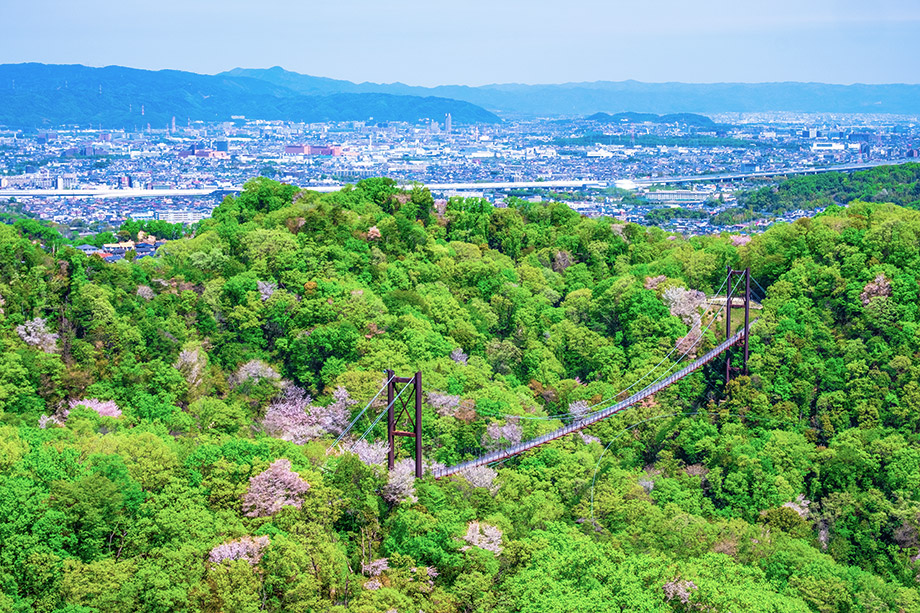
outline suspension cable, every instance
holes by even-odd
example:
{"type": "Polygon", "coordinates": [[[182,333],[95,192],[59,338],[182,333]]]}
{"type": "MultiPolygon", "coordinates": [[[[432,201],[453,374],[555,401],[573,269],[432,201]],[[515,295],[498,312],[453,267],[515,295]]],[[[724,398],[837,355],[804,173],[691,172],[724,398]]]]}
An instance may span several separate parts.
{"type": "MultiPolygon", "coordinates": [[[[628,391],[641,381],[643,380],[658,368],[669,357],[677,350],[678,346],[675,342],[675,345],[665,358],[665,360],[663,360],[644,376],[625,389],[618,393],[615,397],[620,395],[628,391]]],[[[724,304],[713,316],[710,321],[705,330],[702,330],[694,341],[693,346],[702,340],[703,335],[705,334],[717,318],[720,313],[727,307],[724,304]]],[[[667,373],[687,355],[687,351],[665,372],[667,373]]],[[[716,293],[716,295],[720,294],[727,280],[727,277],[716,293]]],[[[650,386],[662,378],[659,376],[650,386]]]]}
{"type": "Polygon", "coordinates": [[[767,292],[767,290],[762,287],[756,279],[752,275],[751,278],[764,295],[764,298],[766,298],[767,292]]]}
{"type": "MultiPolygon", "coordinates": [[[[695,342],[681,355],[679,359],[675,362],[653,382],[649,384],[650,386],[656,384],[669,374],[690,352],[691,350],[695,349],[698,342],[702,340],[702,337],[709,329],[715,321],[718,313],[712,319],[706,329],[702,331],[695,342]]],[[[733,295],[736,288],[732,287],[726,300],[726,304],[722,307],[730,310],[731,306],[730,306],[733,295]]],[[[740,278],[737,283],[740,283],[740,278]]]]}
{"type": "MultiPolygon", "coordinates": [[[[590,406],[582,413],[569,412],[545,416],[522,416],[507,414],[494,414],[489,416],[504,418],[514,418],[537,421],[546,420],[554,420],[566,418],[583,416],[595,408],[605,404],[630,390],[660,367],[678,348],[676,344],[661,361],[644,375],[629,386],[613,395],[606,398],[590,406]]],[[[703,337],[729,302],[728,299],[712,317],[705,330],[701,331],[689,349],[659,377],[649,385],[656,383],[666,375],[701,341],[703,337]]],[[[727,280],[727,277],[715,294],[719,295],[727,280]]],[[[730,295],[733,295],[735,288],[733,287],[730,295]]]]}
{"type": "Polygon", "coordinates": [[[395,378],[395,374],[383,384],[376,394],[359,413],[348,425],[344,431],[338,436],[334,442],[326,451],[327,454],[331,452],[351,430],[357,422],[365,413],[373,403],[387,387],[390,383],[395,378]]]}
{"type": "MultiPolygon", "coordinates": [[[[591,503],[591,511],[592,521],[595,521],[594,514],[594,491],[598,468],[605,453],[614,442],[630,430],[642,424],[655,420],[678,415],[683,413],[672,413],[670,414],[657,416],[646,419],[629,426],[622,431],[607,444],[601,454],[596,465],[592,480],[591,503]]],[[[731,287],[724,308],[730,308],[731,300],[735,287],[731,287]]],[[[650,385],[653,385],[662,379],[672,369],[674,365],[654,382],[650,385]]],[[[689,353],[690,349],[688,349],[677,362],[678,363],[689,353]]],[[[699,410],[692,413],[687,413],[682,415],[694,415],[699,414],[699,410]]],[[[706,330],[708,330],[716,318],[714,316],[706,330]]]]}
{"type": "MultiPolygon", "coordinates": [[[[706,328],[702,330],[689,348],[663,373],[657,378],[646,386],[646,389],[653,386],[666,377],[675,367],[679,365],[684,358],[688,355],[691,350],[695,349],[705,334],[716,320],[720,312],[725,308],[724,304],[722,308],[714,314],[706,328]]],[[[730,301],[725,301],[727,305],[730,301]]]]}
{"type": "MultiPolygon", "coordinates": [[[[593,408],[625,393],[634,387],[640,382],[650,375],[666,361],[677,349],[677,344],[676,344],[667,355],[654,367],[639,379],[629,386],[616,394],[588,408],[593,408]]],[[[729,281],[727,276],[718,290],[716,290],[715,295],[719,295],[727,282],[729,281]]],[[[724,307],[724,305],[714,315],[712,320],[713,322],[724,307]]],[[[696,342],[702,339],[702,333],[701,333],[696,342]]]]}
{"type": "Polygon", "coordinates": [[[399,398],[406,389],[412,385],[414,381],[410,380],[405,386],[397,395],[392,402],[388,404],[372,423],[360,438],[355,441],[349,448],[349,451],[353,450],[356,444],[360,441],[366,439],[366,438],[377,424],[399,398]]]}

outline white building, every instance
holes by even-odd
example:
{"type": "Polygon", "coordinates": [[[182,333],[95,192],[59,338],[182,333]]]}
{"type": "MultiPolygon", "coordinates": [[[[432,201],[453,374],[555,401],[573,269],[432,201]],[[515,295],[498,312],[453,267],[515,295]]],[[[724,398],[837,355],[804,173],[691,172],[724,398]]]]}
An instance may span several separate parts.
{"type": "Polygon", "coordinates": [[[210,213],[200,211],[182,210],[169,210],[157,213],[157,218],[168,223],[195,223],[203,219],[210,217],[210,213]]]}
{"type": "Polygon", "coordinates": [[[835,142],[816,142],[812,144],[811,149],[814,152],[843,151],[845,147],[844,144],[835,142]]]}

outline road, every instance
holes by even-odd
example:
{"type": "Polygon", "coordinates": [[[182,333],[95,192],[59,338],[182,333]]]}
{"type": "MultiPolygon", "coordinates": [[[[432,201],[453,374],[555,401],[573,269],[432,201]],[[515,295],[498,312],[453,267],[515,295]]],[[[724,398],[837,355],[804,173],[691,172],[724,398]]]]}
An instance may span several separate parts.
{"type": "MultiPolygon", "coordinates": [[[[899,159],[815,168],[794,168],[744,173],[730,173],[649,178],[638,178],[633,180],[637,187],[696,182],[718,182],[771,177],[816,174],[830,172],[850,172],[888,165],[898,165],[918,161],[915,159],[899,159]]],[[[0,189],[0,197],[54,197],[139,198],[206,196],[221,192],[240,192],[242,187],[219,187],[215,186],[195,189],[157,189],[153,190],[135,189],[14,189],[10,188],[0,189]]],[[[530,189],[577,189],[606,188],[613,183],[592,179],[578,180],[469,183],[418,183],[434,192],[530,189]]],[[[308,185],[303,188],[325,193],[341,190],[346,184],[324,184],[313,186],[308,185]]],[[[409,188],[416,183],[406,183],[401,187],[409,188]]]]}
{"type": "Polygon", "coordinates": [[[634,182],[639,186],[648,186],[658,184],[668,184],[704,181],[711,182],[733,181],[754,178],[763,178],[779,176],[808,175],[832,172],[851,172],[889,165],[898,165],[919,161],[914,158],[905,159],[865,162],[867,163],[841,165],[816,168],[798,168],[782,169],[744,173],[733,173],[681,176],[646,178],[635,179],[634,182]]]}

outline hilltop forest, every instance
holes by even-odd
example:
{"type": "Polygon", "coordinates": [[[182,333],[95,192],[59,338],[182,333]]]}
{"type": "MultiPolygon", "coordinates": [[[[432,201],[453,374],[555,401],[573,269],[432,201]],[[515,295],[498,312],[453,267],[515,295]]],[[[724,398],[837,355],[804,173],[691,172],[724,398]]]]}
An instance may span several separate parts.
{"type": "Polygon", "coordinates": [[[512,200],[506,209],[475,198],[435,201],[426,189],[401,190],[389,179],[367,179],[336,193],[319,194],[259,177],[224,202],[187,237],[168,242],[159,256],[108,264],[38,232],[33,223],[0,227],[0,612],[250,611],[458,612],[715,611],[799,612],[920,611],[920,278],[920,213],[891,203],[854,201],[754,236],[679,237],[656,228],[582,217],[563,204],[512,200]],[[749,375],[724,383],[724,362],[717,361],[635,408],[501,464],[438,480],[412,477],[410,439],[399,439],[396,469],[386,471],[385,423],[376,423],[386,368],[404,377],[422,371],[425,466],[448,465],[551,430],[657,378],[688,347],[697,356],[725,338],[720,312],[706,297],[722,289],[726,267],[749,267],[758,286],[749,375]]]}

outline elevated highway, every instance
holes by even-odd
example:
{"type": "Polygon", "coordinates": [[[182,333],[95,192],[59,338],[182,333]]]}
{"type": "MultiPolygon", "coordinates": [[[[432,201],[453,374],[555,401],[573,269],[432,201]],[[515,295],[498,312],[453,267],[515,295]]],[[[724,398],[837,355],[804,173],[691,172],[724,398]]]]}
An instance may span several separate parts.
{"type": "MultiPolygon", "coordinates": [[[[638,187],[697,182],[730,182],[747,179],[819,174],[830,172],[851,172],[889,165],[898,165],[919,161],[911,158],[822,167],[791,168],[742,173],[725,173],[646,178],[636,178],[631,181],[638,187]]],[[[71,197],[114,198],[155,198],[208,196],[220,193],[237,193],[243,190],[241,186],[214,186],[191,189],[24,189],[6,188],[0,189],[0,197],[71,197]]],[[[410,182],[400,183],[401,188],[410,188],[415,185],[421,185],[434,192],[491,191],[502,191],[518,189],[601,189],[613,186],[614,182],[594,179],[570,180],[491,182],[470,182],[436,183],[410,182]]],[[[345,187],[344,183],[305,185],[304,189],[325,193],[337,191],[345,187]]]]}
{"type": "Polygon", "coordinates": [[[742,173],[722,173],[702,175],[693,175],[647,178],[633,179],[636,186],[645,187],[653,185],[672,184],[694,182],[730,182],[747,179],[819,174],[831,172],[852,172],[890,165],[899,165],[919,161],[910,157],[909,159],[875,161],[856,164],[850,164],[822,167],[808,167],[779,169],[742,173]]]}

